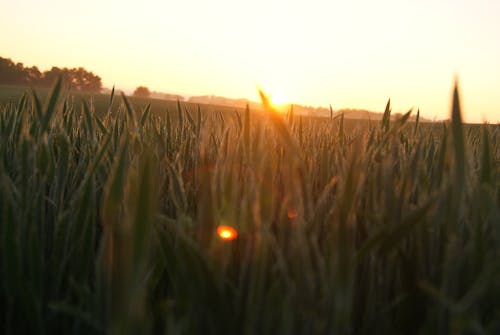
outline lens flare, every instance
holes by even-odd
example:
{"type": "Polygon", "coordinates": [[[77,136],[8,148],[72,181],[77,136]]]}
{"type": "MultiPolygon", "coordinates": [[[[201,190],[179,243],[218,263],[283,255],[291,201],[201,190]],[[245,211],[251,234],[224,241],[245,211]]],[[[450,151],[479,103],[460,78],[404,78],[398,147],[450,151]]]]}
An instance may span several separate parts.
{"type": "Polygon", "coordinates": [[[222,240],[226,240],[228,241],[236,239],[238,235],[237,231],[233,228],[229,226],[222,225],[217,227],[217,234],[222,240]]]}
{"type": "Polygon", "coordinates": [[[297,211],[296,211],[292,208],[288,208],[287,211],[287,217],[290,219],[294,219],[298,217],[298,215],[297,211]]]}

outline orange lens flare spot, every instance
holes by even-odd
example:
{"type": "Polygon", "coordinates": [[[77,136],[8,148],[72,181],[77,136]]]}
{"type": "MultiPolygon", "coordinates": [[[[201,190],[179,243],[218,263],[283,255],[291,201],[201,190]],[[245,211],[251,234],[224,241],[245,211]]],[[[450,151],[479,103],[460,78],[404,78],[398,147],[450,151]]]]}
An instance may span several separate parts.
{"type": "Polygon", "coordinates": [[[223,240],[232,240],[236,239],[238,235],[237,231],[233,228],[229,226],[222,225],[217,227],[217,235],[223,240]]]}
{"type": "Polygon", "coordinates": [[[298,217],[298,213],[294,210],[290,208],[288,208],[287,211],[287,215],[289,219],[294,219],[298,217]]]}

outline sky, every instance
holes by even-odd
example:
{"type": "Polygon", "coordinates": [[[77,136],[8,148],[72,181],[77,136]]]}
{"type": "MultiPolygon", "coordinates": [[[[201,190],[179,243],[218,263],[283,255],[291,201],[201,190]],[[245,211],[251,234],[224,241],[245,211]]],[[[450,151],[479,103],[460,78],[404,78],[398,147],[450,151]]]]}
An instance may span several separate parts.
{"type": "Polygon", "coordinates": [[[117,1],[113,0],[5,0],[0,3],[0,56],[45,70],[53,67],[84,67],[102,78],[104,86],[130,90],[140,85],[148,86],[151,90],[188,95],[211,94],[235,98],[258,100],[257,85],[272,96],[296,103],[315,106],[331,106],[335,109],[355,107],[382,112],[389,97],[395,113],[419,108],[424,117],[439,120],[449,118],[451,94],[455,77],[459,80],[464,120],[468,122],[500,123],[500,1],[496,0],[329,0],[286,1],[280,0],[176,0],[117,1]]]}

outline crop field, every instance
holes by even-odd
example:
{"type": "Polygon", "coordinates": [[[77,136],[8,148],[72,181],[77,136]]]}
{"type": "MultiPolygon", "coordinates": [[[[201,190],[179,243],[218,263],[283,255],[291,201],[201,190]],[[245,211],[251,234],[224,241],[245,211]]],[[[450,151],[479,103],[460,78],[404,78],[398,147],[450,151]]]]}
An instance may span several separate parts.
{"type": "MultiPolygon", "coordinates": [[[[83,92],[71,92],[60,90],[61,99],[67,98],[69,103],[79,107],[80,109],[84,99],[91,108],[92,106],[93,113],[100,118],[104,117],[109,112],[115,113],[120,107],[122,103],[120,99],[114,99],[110,106],[110,94],[90,94],[83,92]]],[[[127,98],[133,108],[141,109],[148,105],[152,114],[163,115],[168,111],[175,112],[177,108],[177,102],[159,99],[153,99],[131,96],[127,98]]],[[[16,102],[27,92],[27,88],[22,86],[0,85],[0,104],[4,105],[9,103],[16,102]]],[[[202,104],[183,103],[184,107],[197,110],[199,106],[201,113],[211,113],[215,111],[225,113],[234,114],[235,109],[242,112],[241,109],[224,106],[217,106],[202,104]]],[[[43,102],[51,90],[44,88],[37,88],[36,93],[40,100],[43,102]]]]}
{"type": "Polygon", "coordinates": [[[262,93],[263,112],[219,108],[171,102],[159,106],[117,95],[75,98],[61,90],[60,80],[49,93],[29,91],[20,98],[5,98],[0,105],[0,330],[2,334],[482,334],[500,334],[500,127],[496,125],[462,125],[458,90],[452,95],[451,122],[441,123],[408,122],[410,113],[392,122],[388,103],[382,121],[350,122],[341,115],[330,118],[313,118],[277,112],[262,93]]]}

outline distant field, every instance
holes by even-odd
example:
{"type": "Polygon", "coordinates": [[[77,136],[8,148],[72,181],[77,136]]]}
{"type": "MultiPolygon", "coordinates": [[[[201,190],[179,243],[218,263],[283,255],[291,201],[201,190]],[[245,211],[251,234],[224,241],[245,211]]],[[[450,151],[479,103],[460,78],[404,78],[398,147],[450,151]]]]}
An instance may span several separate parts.
{"type": "MultiPolygon", "coordinates": [[[[178,105],[176,101],[170,101],[159,99],[141,98],[129,96],[128,99],[134,108],[139,111],[149,105],[152,114],[160,116],[165,116],[167,112],[176,117],[178,105]]],[[[94,112],[102,118],[108,110],[110,97],[110,94],[91,94],[75,92],[65,92],[61,92],[62,97],[70,97],[76,108],[82,108],[81,104],[84,98],[91,98],[94,104],[94,112]]],[[[236,113],[244,113],[244,108],[182,102],[182,106],[193,113],[196,113],[199,107],[201,113],[206,114],[210,114],[215,112],[220,113],[232,122],[236,122],[235,117],[236,113]]],[[[25,87],[0,85],[0,103],[16,102],[26,93],[30,94],[31,88],[25,87]]],[[[368,127],[371,123],[375,123],[380,121],[371,121],[364,119],[348,119],[347,116],[344,122],[346,128],[350,128],[368,127]]],[[[109,110],[115,113],[121,106],[120,93],[118,90],[115,94],[116,98],[109,110]]],[[[35,88],[35,90],[42,100],[46,98],[50,90],[45,88],[35,88]]],[[[326,119],[323,117],[303,117],[313,123],[316,120],[321,123],[326,119]]],[[[251,109],[252,114],[256,114],[261,115],[263,111],[251,109]]]]}
{"type": "MultiPolygon", "coordinates": [[[[164,114],[167,110],[174,112],[177,107],[177,102],[158,99],[141,98],[130,96],[128,99],[136,109],[140,110],[150,104],[152,113],[158,115],[164,114]]],[[[77,106],[81,103],[82,99],[91,97],[95,106],[95,111],[100,115],[106,112],[109,103],[110,95],[108,94],[93,94],[74,92],[61,92],[61,96],[71,96],[77,106]]],[[[31,89],[27,87],[12,86],[0,85],[0,104],[19,100],[23,94],[30,91],[31,89]]],[[[196,110],[200,106],[202,112],[211,112],[216,110],[226,113],[232,113],[236,110],[242,111],[242,109],[238,108],[222,106],[215,106],[203,104],[198,104],[184,103],[183,101],[183,105],[190,109],[196,110]]],[[[45,99],[50,90],[42,88],[35,88],[35,90],[42,100],[45,99]]],[[[119,98],[112,106],[111,110],[114,111],[120,106],[119,98]]],[[[114,94],[119,97],[121,93],[118,91],[114,94]]]]}
{"type": "Polygon", "coordinates": [[[40,102],[32,96],[21,98],[24,88],[0,87],[0,218],[0,330],[1,334],[500,334],[500,126],[462,126],[458,93],[454,98],[451,122],[431,124],[409,123],[409,113],[391,122],[391,110],[388,104],[381,121],[349,121],[342,118],[312,118],[276,112],[263,94],[263,111],[256,111],[116,96],[91,96],[66,94],[56,85],[52,91],[39,91],[40,102]]]}

